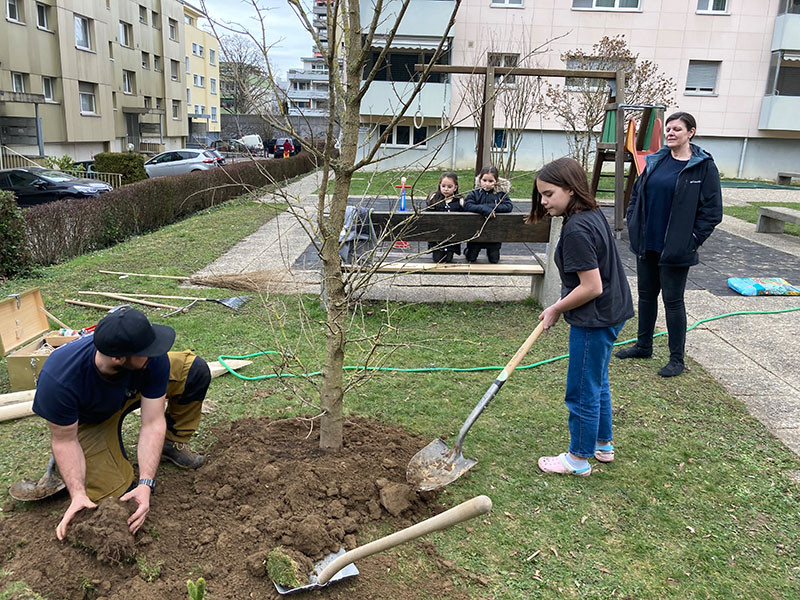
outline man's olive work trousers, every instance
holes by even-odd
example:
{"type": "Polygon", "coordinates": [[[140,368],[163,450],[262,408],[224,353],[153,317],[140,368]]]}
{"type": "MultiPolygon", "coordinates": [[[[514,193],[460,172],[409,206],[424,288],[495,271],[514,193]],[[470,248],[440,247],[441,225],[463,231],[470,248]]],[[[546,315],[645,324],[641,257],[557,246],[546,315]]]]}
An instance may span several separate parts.
{"type": "MultiPolygon", "coordinates": [[[[128,459],[122,439],[122,424],[125,417],[141,406],[141,395],[137,394],[126,401],[121,409],[103,422],[98,424],[78,425],[78,438],[85,457],[86,467],[86,491],[89,498],[95,502],[109,496],[119,497],[129,489],[134,479],[134,469],[128,459]]],[[[169,352],[170,374],[166,394],[167,402],[165,415],[167,424],[166,439],[176,442],[187,442],[199,425],[202,406],[211,378],[207,363],[188,350],[181,352],[169,352]]]]}

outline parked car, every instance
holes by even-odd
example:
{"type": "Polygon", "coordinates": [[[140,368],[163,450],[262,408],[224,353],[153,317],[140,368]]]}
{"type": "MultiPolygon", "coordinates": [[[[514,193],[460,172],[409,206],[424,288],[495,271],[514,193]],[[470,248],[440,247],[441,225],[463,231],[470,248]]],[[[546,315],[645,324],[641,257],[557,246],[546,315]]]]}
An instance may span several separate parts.
{"type": "Polygon", "coordinates": [[[211,143],[211,149],[221,153],[235,153],[246,154],[250,153],[249,149],[240,141],[233,139],[227,139],[225,140],[217,140],[211,143]]]}
{"type": "Polygon", "coordinates": [[[208,151],[212,153],[215,157],[217,161],[218,166],[222,166],[226,164],[226,161],[224,156],[218,151],[213,149],[209,149],[208,151]]]}
{"type": "Polygon", "coordinates": [[[246,146],[252,153],[257,154],[262,154],[264,151],[264,145],[261,136],[257,134],[250,134],[242,137],[236,140],[246,146]]]}
{"type": "Polygon", "coordinates": [[[145,169],[149,177],[155,177],[187,173],[206,170],[217,167],[219,156],[213,150],[193,149],[185,148],[181,149],[163,152],[151,158],[145,162],[145,169]]]}
{"type": "Polygon", "coordinates": [[[95,197],[104,192],[112,190],[112,186],[107,183],[96,180],[76,177],[58,170],[39,167],[15,168],[0,171],[0,189],[7,190],[14,192],[18,204],[23,207],[31,206],[61,199],[95,197]]]}
{"type": "Polygon", "coordinates": [[[300,151],[301,145],[299,140],[295,138],[276,138],[273,145],[272,154],[275,158],[282,158],[284,153],[284,142],[288,139],[293,148],[290,151],[290,156],[294,156],[300,151]]]}

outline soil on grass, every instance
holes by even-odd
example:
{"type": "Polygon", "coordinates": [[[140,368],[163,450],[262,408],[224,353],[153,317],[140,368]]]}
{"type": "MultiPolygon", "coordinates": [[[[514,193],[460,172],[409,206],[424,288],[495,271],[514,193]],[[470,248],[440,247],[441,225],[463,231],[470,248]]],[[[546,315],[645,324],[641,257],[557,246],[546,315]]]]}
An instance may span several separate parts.
{"type": "MultiPolygon", "coordinates": [[[[24,581],[36,592],[49,599],[161,600],[187,598],[186,579],[205,578],[210,599],[280,598],[265,572],[265,556],[279,544],[315,561],[343,546],[348,549],[371,540],[359,536],[365,524],[386,522],[388,531],[401,529],[443,510],[432,494],[416,494],[405,484],[405,468],[412,455],[427,442],[384,424],[358,419],[345,422],[345,449],[337,455],[319,452],[316,426],[309,436],[310,421],[292,420],[243,419],[220,434],[203,467],[194,472],[161,467],[158,485],[145,526],[134,537],[119,529],[117,521],[123,522],[132,509],[115,501],[104,502],[98,510],[82,516],[69,531],[73,544],[57,542],[54,530],[69,502],[66,495],[29,505],[10,504],[11,513],[0,521],[0,593],[13,581],[24,581]]],[[[342,599],[413,599],[418,598],[467,599],[466,592],[451,582],[475,577],[438,556],[432,544],[418,540],[426,568],[403,564],[405,554],[400,548],[357,561],[361,575],[295,598],[342,599]]]]}

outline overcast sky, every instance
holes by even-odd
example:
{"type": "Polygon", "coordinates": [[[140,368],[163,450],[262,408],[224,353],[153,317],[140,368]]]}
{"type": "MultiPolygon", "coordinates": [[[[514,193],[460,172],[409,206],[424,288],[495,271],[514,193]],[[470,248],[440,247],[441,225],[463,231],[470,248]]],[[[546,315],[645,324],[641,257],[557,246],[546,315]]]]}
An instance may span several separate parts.
{"type": "MultiPolygon", "coordinates": [[[[302,26],[298,18],[285,0],[256,0],[263,9],[264,23],[268,38],[268,42],[274,44],[270,54],[270,61],[273,67],[279,71],[281,78],[285,78],[287,70],[291,68],[302,68],[301,57],[311,56],[313,43],[311,36],[302,26]]],[[[206,9],[211,18],[223,24],[238,24],[250,30],[258,40],[261,36],[261,27],[256,19],[256,13],[250,0],[205,0],[206,9]]],[[[200,7],[202,0],[190,0],[190,4],[200,7]]],[[[221,35],[222,31],[218,29],[217,33],[221,35]]]]}

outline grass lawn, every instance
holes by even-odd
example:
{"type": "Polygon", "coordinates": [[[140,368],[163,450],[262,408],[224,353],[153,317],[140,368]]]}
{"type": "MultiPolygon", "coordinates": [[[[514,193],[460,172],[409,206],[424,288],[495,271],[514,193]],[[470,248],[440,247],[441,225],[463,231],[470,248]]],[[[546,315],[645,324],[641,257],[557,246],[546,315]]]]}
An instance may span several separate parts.
{"type": "MultiPolygon", "coordinates": [[[[746,206],[728,206],[723,208],[724,214],[741,219],[754,224],[758,222],[758,208],[762,206],[773,206],[791,208],[796,210],[800,210],[800,203],[796,202],[751,202],[746,206]]],[[[791,235],[800,236],[800,225],[785,223],[784,232],[791,235]]]]}
{"type": "MultiPolygon", "coordinates": [[[[350,192],[351,196],[367,195],[372,196],[392,196],[399,195],[399,190],[394,187],[400,184],[400,180],[404,175],[407,179],[406,184],[414,186],[414,198],[423,202],[429,193],[436,191],[442,171],[437,170],[427,171],[384,171],[372,173],[360,171],[354,174],[350,192]]],[[[532,187],[535,173],[531,171],[517,171],[511,181],[511,198],[522,199],[529,201],[532,195],[532,187]]],[[[459,181],[460,193],[464,195],[473,188],[474,174],[471,169],[457,171],[459,181]]],[[[600,189],[613,189],[613,177],[604,177],[600,181],[600,189]]],[[[598,199],[613,198],[613,193],[599,192],[598,199]]],[[[333,180],[328,185],[329,192],[333,191],[333,180]]]]}
{"type": "MultiPolygon", "coordinates": [[[[525,599],[800,598],[800,484],[790,477],[800,461],[694,362],[682,377],[662,380],[655,372],[667,359],[666,341],[660,337],[653,361],[611,361],[617,460],[586,478],[544,476],[535,465],[539,455],[566,451],[568,435],[563,397],[566,361],[517,370],[467,436],[463,453],[480,461],[470,474],[444,489],[440,501],[450,506],[481,493],[491,496],[495,510],[485,518],[432,536],[441,555],[480,577],[460,582],[474,598],[525,599]]],[[[118,279],[97,273],[98,269],[186,275],[211,261],[274,214],[274,208],[238,200],[197,215],[155,233],[41,271],[31,280],[5,282],[0,288],[3,295],[40,285],[47,309],[73,327],[90,325],[102,314],[62,303],[79,289],[185,294],[173,281],[118,279]]],[[[502,366],[534,327],[539,307],[529,303],[424,305],[393,303],[364,304],[353,312],[352,323],[370,334],[383,332],[377,362],[395,368],[502,366]]],[[[323,315],[317,297],[272,295],[254,298],[239,314],[214,303],[200,303],[189,312],[165,319],[148,309],[153,321],[171,324],[177,331],[176,349],[191,348],[204,357],[279,349],[296,357],[287,367],[295,373],[320,369],[324,347],[323,315]]],[[[347,393],[345,411],[401,425],[429,440],[445,434],[450,444],[470,411],[496,376],[498,371],[418,373],[394,371],[375,375],[347,393]]],[[[213,441],[213,427],[244,416],[316,414],[318,378],[246,381],[227,375],[212,381],[209,397],[216,409],[204,417],[194,445],[207,450],[213,441]]],[[[0,505],[8,500],[6,488],[20,477],[40,474],[47,460],[49,434],[43,420],[33,417],[0,424],[0,505]]],[[[524,365],[566,353],[568,328],[562,321],[534,345],[524,365]]],[[[412,570],[437,568],[420,546],[412,544],[399,548],[412,570]]],[[[358,340],[349,345],[345,364],[362,365],[370,345],[358,340]]],[[[245,375],[267,374],[280,367],[272,356],[256,359],[245,375]]],[[[229,290],[204,289],[201,295],[215,298],[242,294],[229,290]]],[[[8,391],[4,362],[0,372],[0,391],[8,391]]],[[[627,324],[621,339],[633,337],[636,323],[627,324]]],[[[128,442],[135,440],[135,423],[125,429],[128,442]]]]}

